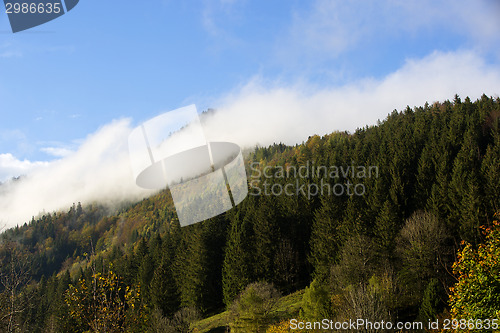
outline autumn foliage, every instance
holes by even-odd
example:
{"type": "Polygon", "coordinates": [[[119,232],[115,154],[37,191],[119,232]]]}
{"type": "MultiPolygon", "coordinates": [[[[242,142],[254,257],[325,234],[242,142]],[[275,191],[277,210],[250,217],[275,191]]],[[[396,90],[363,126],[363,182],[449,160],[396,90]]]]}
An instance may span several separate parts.
{"type": "MultiPolygon", "coordinates": [[[[475,248],[467,242],[463,242],[464,247],[458,254],[458,259],[453,268],[454,272],[458,278],[458,282],[451,289],[450,301],[452,318],[474,320],[483,319],[500,320],[500,221],[498,221],[500,214],[496,213],[496,219],[491,227],[482,227],[485,238],[484,243],[480,244],[475,248]]],[[[485,331],[484,330],[476,328],[476,331],[485,331]]],[[[475,331],[467,328],[465,331],[475,331]]]]}
{"type": "Polygon", "coordinates": [[[112,270],[104,274],[96,271],[88,281],[83,276],[76,285],[70,285],[65,298],[66,303],[69,311],[69,315],[78,327],[86,332],[125,332],[127,327],[140,325],[140,323],[131,323],[129,319],[141,320],[143,309],[140,309],[139,293],[138,289],[133,289],[129,287],[122,288],[119,278],[112,270]],[[134,312],[139,310],[139,316],[130,316],[130,312],[134,312]]]}

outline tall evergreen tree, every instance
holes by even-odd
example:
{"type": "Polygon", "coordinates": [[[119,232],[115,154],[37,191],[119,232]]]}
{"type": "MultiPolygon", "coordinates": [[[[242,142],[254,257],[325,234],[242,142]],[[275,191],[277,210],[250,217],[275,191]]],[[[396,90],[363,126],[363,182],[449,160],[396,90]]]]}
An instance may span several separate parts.
{"type": "Polygon", "coordinates": [[[253,279],[253,270],[251,256],[251,251],[249,245],[251,241],[250,223],[247,218],[242,218],[239,213],[235,213],[230,218],[230,225],[223,267],[223,294],[225,306],[230,306],[236,297],[253,279]]]}

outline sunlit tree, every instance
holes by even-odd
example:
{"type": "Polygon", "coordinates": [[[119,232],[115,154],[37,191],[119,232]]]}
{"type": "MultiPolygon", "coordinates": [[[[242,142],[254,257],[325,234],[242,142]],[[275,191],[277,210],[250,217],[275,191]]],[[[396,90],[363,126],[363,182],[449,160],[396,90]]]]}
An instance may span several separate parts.
{"type": "Polygon", "coordinates": [[[83,277],[74,285],[70,285],[69,289],[66,294],[65,300],[68,307],[70,317],[74,319],[79,329],[88,332],[123,332],[128,325],[135,326],[135,321],[143,321],[141,307],[139,300],[140,293],[138,289],[133,289],[127,286],[123,290],[117,275],[113,271],[109,271],[105,274],[95,271],[89,281],[83,277]]]}
{"type": "Polygon", "coordinates": [[[451,314],[453,318],[462,319],[495,319],[500,320],[500,221],[498,221],[500,214],[498,213],[492,227],[484,228],[485,242],[475,248],[469,243],[463,242],[464,247],[458,254],[458,261],[453,265],[454,273],[457,275],[458,281],[451,289],[450,301],[451,307],[451,314]]]}

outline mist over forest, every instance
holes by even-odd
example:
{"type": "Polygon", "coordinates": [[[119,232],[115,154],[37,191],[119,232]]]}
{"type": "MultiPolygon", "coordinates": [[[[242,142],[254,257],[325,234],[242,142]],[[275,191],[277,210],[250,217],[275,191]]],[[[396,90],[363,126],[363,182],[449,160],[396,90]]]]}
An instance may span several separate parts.
{"type": "MultiPolygon", "coordinates": [[[[339,323],[357,318],[395,323],[440,321],[441,325],[448,320],[450,328],[459,332],[460,326],[452,327],[451,319],[466,319],[493,328],[500,312],[498,281],[500,245],[500,98],[484,95],[475,100],[456,95],[453,99],[390,112],[386,118],[376,124],[360,127],[353,132],[333,130],[324,135],[304,135],[302,143],[288,144],[278,142],[246,150],[244,158],[249,182],[249,196],[229,212],[181,229],[169,189],[123,201],[111,209],[107,200],[97,198],[91,202],[75,202],[62,209],[52,210],[12,228],[4,228],[0,237],[0,331],[6,332],[219,332],[289,332],[291,322],[314,323],[326,318],[339,323]],[[363,193],[318,192],[313,194],[295,190],[297,186],[308,189],[319,184],[334,189],[347,184],[363,186],[363,193]],[[376,165],[378,173],[362,177],[356,172],[330,173],[332,166],[345,171],[354,166],[359,170],[376,165]],[[291,184],[294,191],[277,192],[291,184]],[[266,182],[271,191],[263,192],[266,182]]],[[[351,331],[370,331],[363,327],[351,331]]]]}

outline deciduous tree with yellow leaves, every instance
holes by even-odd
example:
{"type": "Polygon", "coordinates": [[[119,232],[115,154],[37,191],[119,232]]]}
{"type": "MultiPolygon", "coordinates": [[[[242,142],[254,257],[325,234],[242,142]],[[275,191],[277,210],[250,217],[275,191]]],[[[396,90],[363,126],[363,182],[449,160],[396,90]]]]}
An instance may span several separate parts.
{"type": "Polygon", "coordinates": [[[111,270],[104,274],[94,271],[91,279],[87,280],[82,276],[76,285],[70,285],[69,289],[66,294],[65,300],[69,311],[69,315],[76,323],[81,331],[88,332],[119,332],[130,331],[130,328],[140,325],[144,318],[144,314],[141,308],[138,288],[133,289],[128,287],[122,289],[118,276],[111,270]]]}
{"type": "MultiPolygon", "coordinates": [[[[489,319],[490,329],[496,329],[492,326],[493,320],[500,321],[500,220],[500,213],[495,214],[496,219],[491,227],[483,227],[483,231],[485,236],[485,241],[476,248],[467,242],[463,242],[464,247],[458,254],[458,261],[453,265],[454,272],[458,278],[458,282],[451,289],[450,301],[452,318],[460,319],[473,320],[475,324],[469,326],[461,331],[483,331],[488,330],[485,326],[488,322],[483,320],[489,319]]],[[[500,322],[497,327],[500,329],[500,322]]]]}

